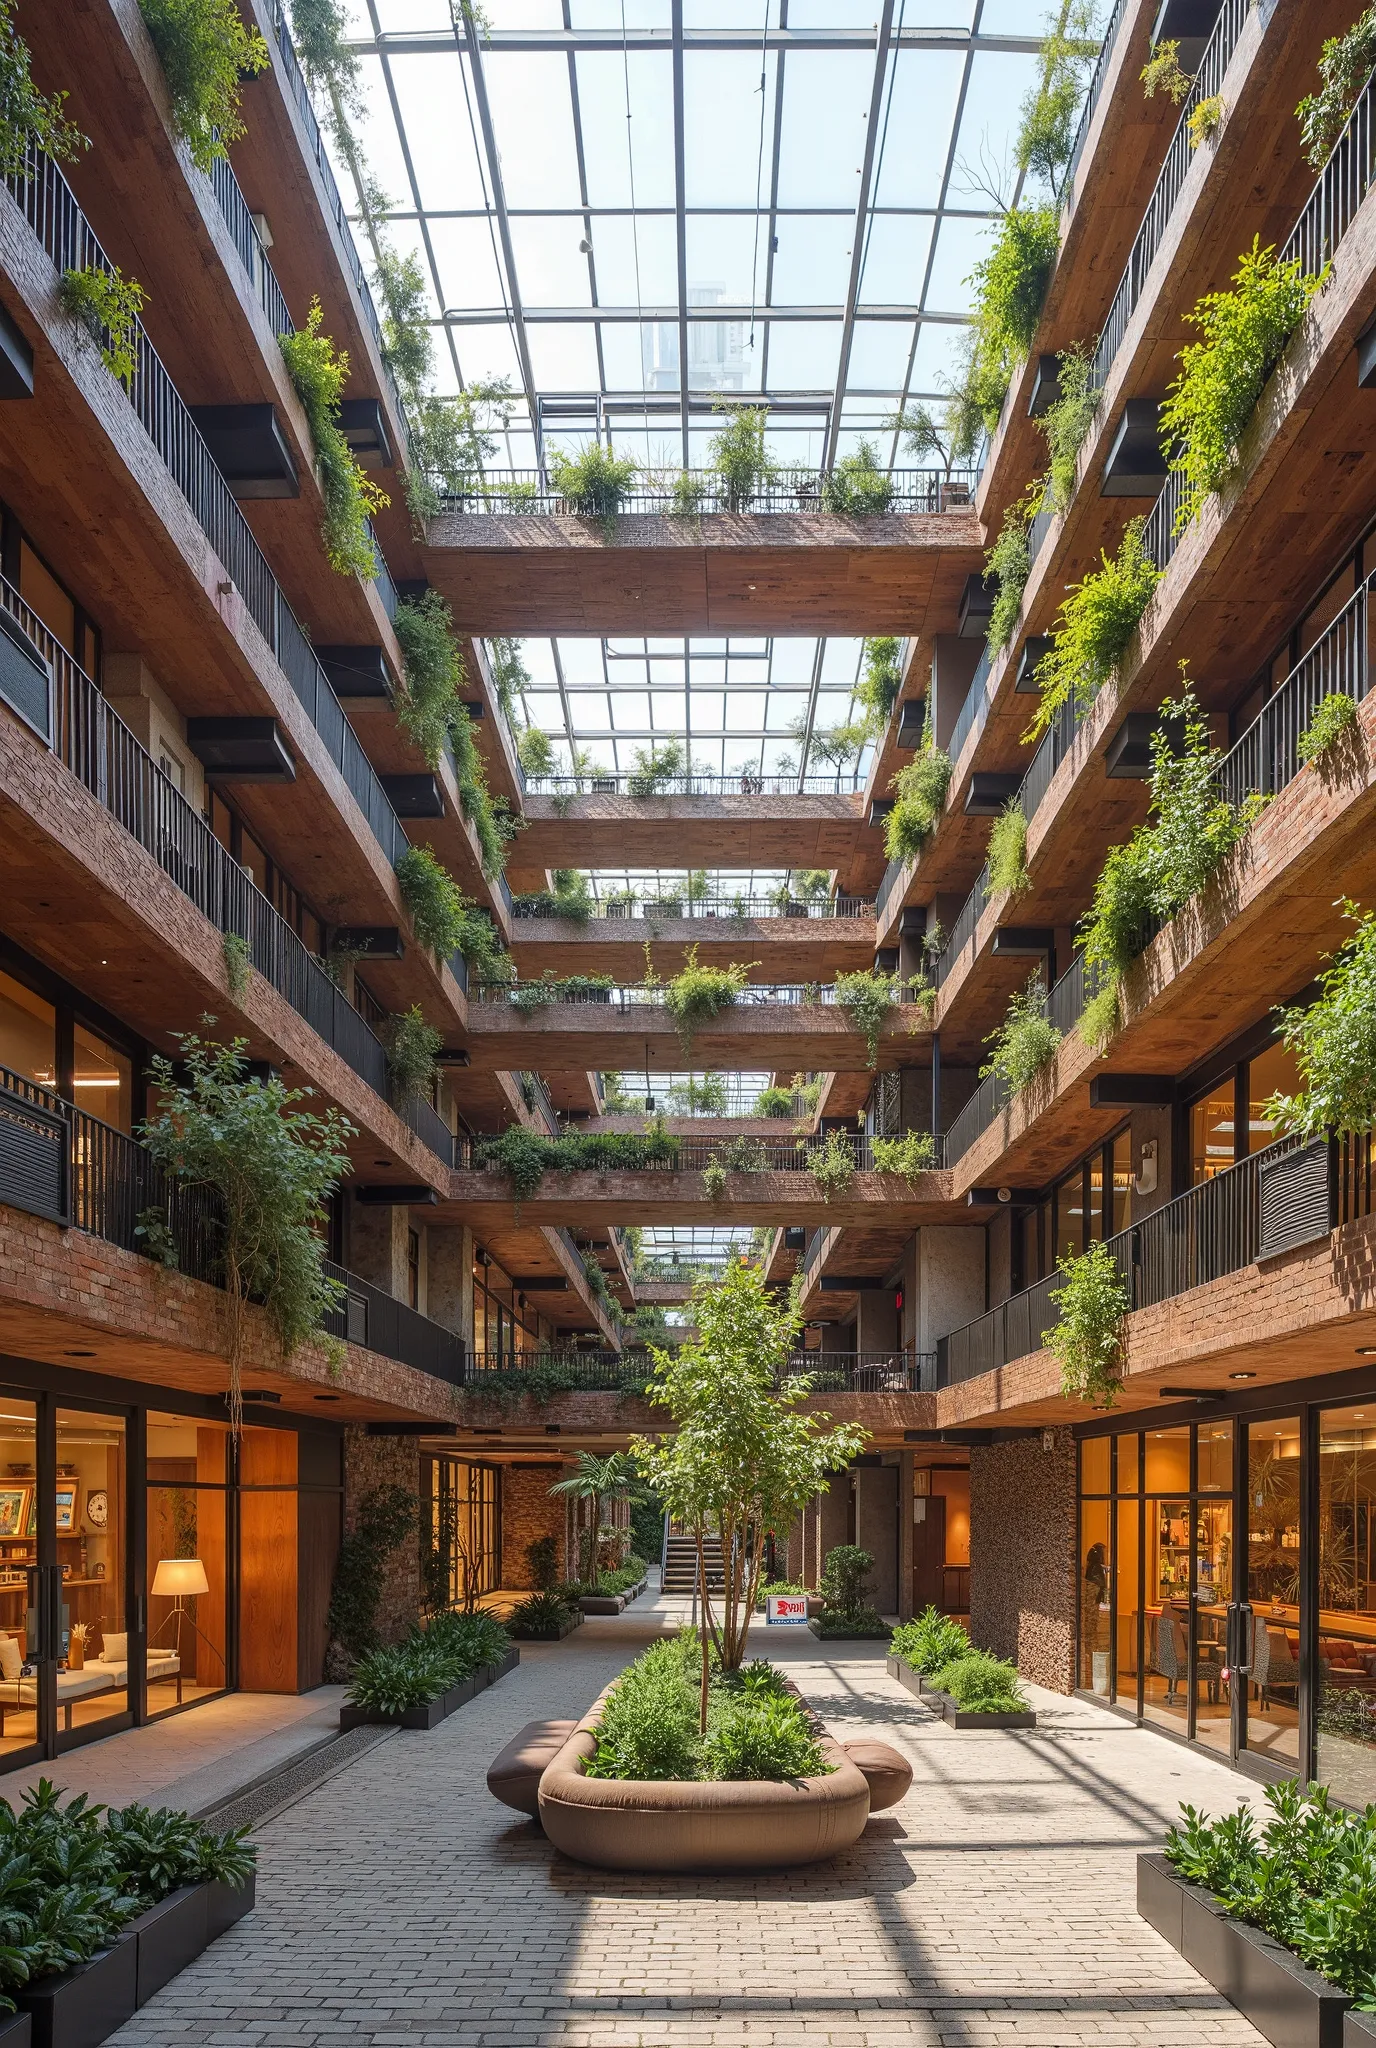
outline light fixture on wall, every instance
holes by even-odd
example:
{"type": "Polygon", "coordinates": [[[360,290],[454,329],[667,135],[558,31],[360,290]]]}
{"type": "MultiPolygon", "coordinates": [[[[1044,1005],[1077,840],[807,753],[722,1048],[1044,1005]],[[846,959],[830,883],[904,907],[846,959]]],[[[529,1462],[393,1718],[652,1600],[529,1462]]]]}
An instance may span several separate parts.
{"type": "Polygon", "coordinates": [[[1158,1140],[1149,1138],[1141,1144],[1139,1171],[1133,1182],[1134,1190],[1140,1195],[1149,1195],[1156,1191],[1158,1183],[1158,1140]]]}

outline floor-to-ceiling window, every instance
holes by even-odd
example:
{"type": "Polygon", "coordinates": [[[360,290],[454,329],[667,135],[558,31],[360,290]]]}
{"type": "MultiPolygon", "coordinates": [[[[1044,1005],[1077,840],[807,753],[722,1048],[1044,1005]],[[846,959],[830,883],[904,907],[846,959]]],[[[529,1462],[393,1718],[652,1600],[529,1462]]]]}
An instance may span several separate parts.
{"type": "Polygon", "coordinates": [[[227,1465],[230,1435],[225,1425],[171,1413],[149,1413],[147,1420],[147,1490],[145,1591],[147,1599],[147,1707],[149,1718],[226,1690],[229,1683],[227,1465]]]}
{"type": "Polygon", "coordinates": [[[430,1569],[434,1581],[426,1587],[428,1598],[462,1609],[500,1587],[500,1474],[494,1466],[438,1454],[431,1459],[430,1500],[430,1569]]]}
{"type": "Polygon", "coordinates": [[[1318,1419],[1316,1509],[1318,1524],[1317,1570],[1316,1773],[1342,1799],[1358,1806],[1376,1800],[1376,1401],[1321,1411],[1318,1419]]]}

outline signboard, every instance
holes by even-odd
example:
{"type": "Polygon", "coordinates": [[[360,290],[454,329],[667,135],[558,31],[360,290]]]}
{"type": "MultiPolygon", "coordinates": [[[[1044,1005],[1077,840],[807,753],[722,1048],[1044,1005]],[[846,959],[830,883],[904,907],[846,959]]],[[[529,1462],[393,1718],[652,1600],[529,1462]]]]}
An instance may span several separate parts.
{"type": "Polygon", "coordinates": [[[766,1625],[807,1625],[807,1596],[769,1595],[766,1602],[766,1625]]]}

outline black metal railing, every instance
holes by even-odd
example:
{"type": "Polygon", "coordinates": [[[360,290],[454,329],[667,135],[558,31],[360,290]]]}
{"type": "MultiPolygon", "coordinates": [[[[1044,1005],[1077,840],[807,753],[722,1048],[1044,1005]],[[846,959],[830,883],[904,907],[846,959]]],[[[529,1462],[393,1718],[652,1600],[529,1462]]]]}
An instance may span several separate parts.
{"type": "Polygon", "coordinates": [[[210,178],[216,199],[241,261],[274,333],[280,339],[296,332],[285,299],[268,258],[251,213],[228,158],[219,155],[212,160],[210,178]]]}
{"type": "MultiPolygon", "coordinates": [[[[843,1148],[855,1173],[884,1172],[876,1163],[875,1148],[889,1141],[849,1130],[824,1138],[814,1135],[779,1137],[743,1134],[721,1137],[668,1134],[641,1157],[632,1151],[621,1152],[634,1142],[621,1134],[603,1134],[605,1159],[589,1151],[587,1165],[569,1169],[591,1172],[700,1172],[717,1163],[729,1172],[751,1173],[808,1172],[830,1145],[832,1158],[843,1148]]],[[[500,1138],[460,1135],[454,1138],[454,1165],[461,1170],[482,1171],[489,1165],[500,1138]]],[[[940,1140],[932,1141],[932,1171],[939,1168],[943,1150],[940,1140]]],[[[572,1134],[590,1148],[598,1144],[598,1134],[572,1134]]]]}
{"type": "MultiPolygon", "coordinates": [[[[1268,1171],[1310,1149],[1305,1138],[1292,1134],[1185,1193],[1107,1241],[1128,1290],[1130,1309],[1149,1307],[1248,1266],[1268,1251],[1263,1236],[1263,1190],[1268,1171]]],[[[1058,1316],[1050,1295],[1064,1283],[1061,1274],[1053,1274],[938,1341],[938,1385],[949,1386],[1038,1351],[1058,1316]]],[[[1370,1163],[1356,1140],[1348,1182],[1348,1201],[1368,1205],[1356,1213],[1370,1214],[1370,1163]]],[[[1318,1209],[1304,1227],[1311,1238],[1335,1221],[1330,1182],[1325,1177],[1318,1209]]]]}
{"type": "Polygon", "coordinates": [[[946,751],[952,763],[957,763],[970,733],[982,730],[990,711],[992,700],[985,690],[994,659],[993,650],[986,644],[980,656],[970,684],[950,736],[946,751]]]}
{"type": "MultiPolygon", "coordinates": [[[[559,990],[551,1003],[541,998],[527,1004],[524,992],[539,986],[538,982],[477,984],[471,992],[470,1012],[491,1007],[534,1016],[552,1007],[608,1007],[620,1013],[640,1013],[647,1009],[665,1009],[665,991],[643,983],[603,988],[559,990]]],[[[834,982],[802,984],[751,984],[737,992],[730,1008],[718,1014],[727,1019],[735,1010],[764,1007],[822,1007],[830,1009],[840,1007],[834,982]]],[[[924,1008],[923,1004],[896,1004],[891,1014],[895,1021],[905,1019],[907,1011],[924,1008]]]]}
{"type": "MultiPolygon", "coordinates": [[[[838,496],[849,480],[842,472],[787,469],[755,490],[743,504],[733,497],[728,480],[720,471],[706,470],[658,473],[643,470],[619,499],[620,515],[693,517],[732,512],[748,516],[846,511],[838,496]]],[[[445,488],[443,477],[434,477],[444,510],[478,515],[579,515],[585,508],[552,486],[547,473],[536,468],[488,471],[460,493],[445,488]]],[[[850,516],[935,514],[972,504],[978,471],[896,470],[876,473],[871,503],[851,506],[850,516]]]]}
{"type": "Polygon", "coordinates": [[[1127,0],[1115,0],[1112,13],[1106,25],[1098,55],[1080,110],[1076,133],[1062,183],[1062,207],[1068,206],[1073,193],[1074,177],[1083,154],[1093,116],[1102,93],[1108,67],[1127,8],[1127,0]]]}
{"type": "Polygon", "coordinates": [[[603,771],[594,769],[578,775],[568,774],[526,775],[524,789],[529,796],[617,795],[639,797],[718,797],[775,795],[798,796],[851,796],[863,791],[866,779],[856,772],[767,775],[746,769],[733,775],[695,772],[666,775],[643,771],[603,771]]]}
{"type": "MultiPolygon", "coordinates": [[[[410,846],[402,826],[253,535],[239,505],[141,324],[134,322],[135,373],[125,393],[133,409],[344,778],[392,866],[410,846]]],[[[109,274],[115,271],[56,164],[31,147],[23,171],[6,177],[5,184],[57,271],[93,269],[109,274]]]]}
{"type": "Polygon", "coordinates": [[[979,919],[990,899],[988,865],[986,861],[953,924],[945,944],[934,964],[932,974],[936,987],[941,987],[966,948],[973,942],[979,919]]]}
{"type": "MultiPolygon", "coordinates": [[[[541,1350],[474,1353],[467,1359],[463,1384],[480,1395],[486,1378],[501,1377],[504,1391],[519,1392],[522,1378],[546,1382],[541,1393],[560,1390],[549,1383],[562,1379],[570,1391],[624,1391],[642,1388],[654,1373],[653,1360],[644,1352],[617,1353],[609,1350],[541,1350]]],[[[934,1353],[841,1353],[803,1352],[794,1354],[775,1376],[778,1384],[803,1375],[814,1379],[813,1392],[892,1393],[936,1391],[938,1356],[934,1353]]]]}
{"type": "Polygon", "coordinates": [[[465,1340],[374,1285],[326,1259],[321,1264],[326,1276],[336,1281],[344,1291],[343,1301],[322,1320],[327,1333],[398,1361],[456,1386],[465,1380],[466,1352],[465,1340]]]}
{"type": "MultiPolygon", "coordinates": [[[[776,896],[731,896],[724,894],[707,899],[673,897],[621,904],[597,903],[588,914],[592,922],[617,922],[638,917],[644,921],[685,919],[723,922],[797,920],[873,920],[874,900],[847,896],[804,901],[776,896]]],[[[517,898],[513,906],[516,921],[544,919],[554,915],[545,899],[529,903],[517,898]]]]}

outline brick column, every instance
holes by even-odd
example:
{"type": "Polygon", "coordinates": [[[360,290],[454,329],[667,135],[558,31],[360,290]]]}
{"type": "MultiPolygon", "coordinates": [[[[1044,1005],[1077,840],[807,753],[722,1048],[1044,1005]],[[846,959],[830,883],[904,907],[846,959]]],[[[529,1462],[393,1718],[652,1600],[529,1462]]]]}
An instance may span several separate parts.
{"type": "MultiPolygon", "coordinates": [[[[420,1499],[420,1457],[417,1437],[371,1437],[361,1425],[346,1429],[344,1452],[345,1534],[354,1528],[360,1499],[375,1488],[399,1485],[416,1499],[418,1516],[428,1506],[420,1499]]],[[[395,1549],[385,1563],[378,1621],[380,1635],[385,1642],[399,1642],[419,1615],[419,1545],[414,1533],[395,1549]]]]}
{"type": "Polygon", "coordinates": [[[463,1339],[469,1353],[473,1347],[473,1232],[467,1227],[429,1226],[426,1231],[427,1313],[430,1318],[463,1339]]]}
{"type": "Polygon", "coordinates": [[[355,1200],[350,1205],[349,1228],[349,1268],[360,1277],[400,1300],[406,1300],[408,1292],[407,1236],[409,1227],[409,1212],[404,1205],[361,1204],[355,1200]]]}
{"type": "Polygon", "coordinates": [[[1073,1690],[1076,1607],[1076,1464],[1073,1432],[1067,1427],[971,1451],[971,1639],[980,1647],[1014,1660],[1027,1679],[1062,1693],[1073,1690]]]}
{"type": "Polygon", "coordinates": [[[564,1461],[517,1463],[504,1467],[502,1475],[501,1513],[502,1583],[504,1589],[531,1590],[536,1583],[526,1555],[530,1542],[550,1534],[556,1541],[556,1571],[561,1580],[571,1577],[576,1564],[569,1558],[566,1533],[567,1507],[563,1497],[550,1495],[550,1487],[563,1477],[568,1468],[564,1461]]]}

